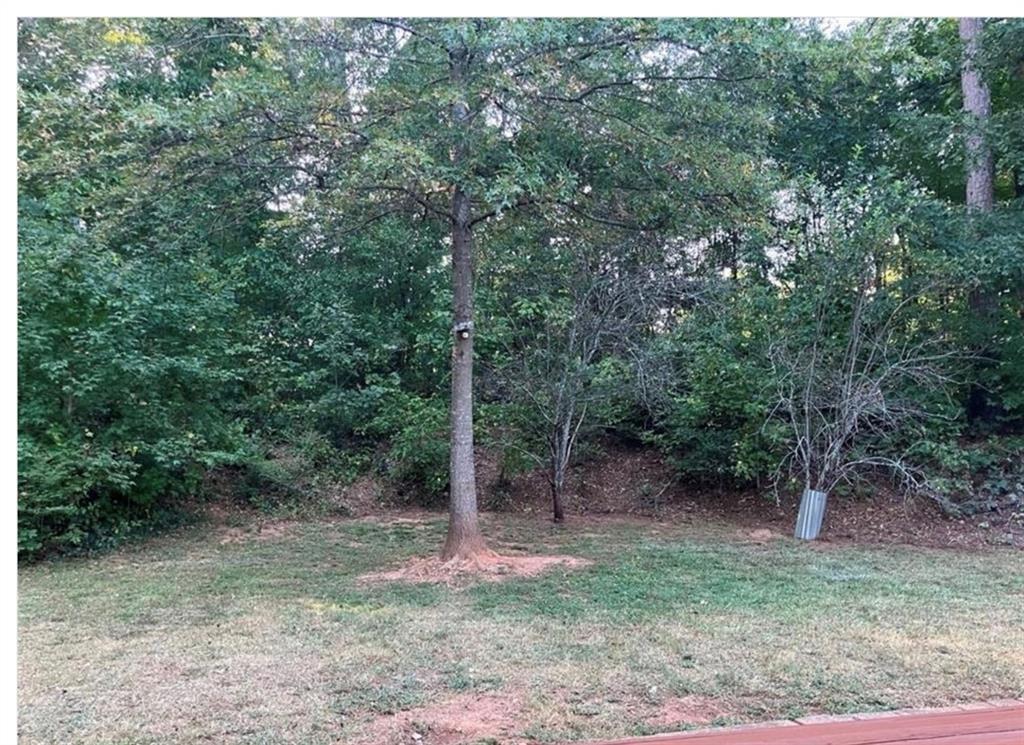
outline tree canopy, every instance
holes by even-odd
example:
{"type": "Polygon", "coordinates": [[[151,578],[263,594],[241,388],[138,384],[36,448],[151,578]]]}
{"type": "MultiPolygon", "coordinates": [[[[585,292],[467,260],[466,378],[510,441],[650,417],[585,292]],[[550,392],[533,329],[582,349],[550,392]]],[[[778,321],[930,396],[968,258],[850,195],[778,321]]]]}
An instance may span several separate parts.
{"type": "Polygon", "coordinates": [[[826,417],[855,400],[835,393],[855,381],[867,402],[851,421],[859,434],[837,445],[865,478],[881,478],[884,462],[914,463],[913,487],[958,510],[1014,478],[1008,464],[1024,430],[1024,23],[997,19],[984,22],[972,63],[992,100],[986,117],[963,112],[964,43],[955,20],[866,20],[832,32],[811,21],[740,19],[26,19],[19,22],[19,546],[26,554],[96,545],[173,518],[211,471],[230,469],[254,500],[300,500],[324,484],[377,468],[422,502],[451,494],[450,556],[482,545],[475,522],[474,448],[495,447],[512,463],[544,464],[556,493],[579,440],[618,436],[659,448],[693,481],[788,488],[796,418],[826,417]],[[981,212],[966,205],[972,141],[991,150],[993,209],[981,212]],[[894,418],[881,409],[880,359],[894,365],[901,410],[929,415],[894,418]],[[783,417],[778,395],[797,382],[821,395],[783,417]],[[907,376],[907,349],[933,349],[927,377],[907,376]],[[836,375],[808,372],[808,349],[836,375]]]}

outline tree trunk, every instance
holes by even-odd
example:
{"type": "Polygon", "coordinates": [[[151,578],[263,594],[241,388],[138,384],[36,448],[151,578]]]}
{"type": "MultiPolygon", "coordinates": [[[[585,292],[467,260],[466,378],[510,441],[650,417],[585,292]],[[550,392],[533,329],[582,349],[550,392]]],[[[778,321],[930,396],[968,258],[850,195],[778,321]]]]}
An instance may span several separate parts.
{"type": "MultiPolygon", "coordinates": [[[[567,412],[558,418],[551,434],[550,444],[551,464],[550,482],[552,497],[553,519],[556,523],[565,521],[564,502],[564,491],[566,475],[571,458],[575,439],[572,424],[574,407],[570,406],[567,412]]],[[[557,406],[561,407],[561,401],[557,406]]]]}
{"type": "MultiPolygon", "coordinates": [[[[977,65],[977,59],[981,51],[981,39],[984,21],[980,18],[960,18],[959,23],[959,34],[964,45],[961,78],[964,110],[967,115],[966,154],[966,204],[970,212],[987,213],[992,211],[994,202],[994,158],[984,130],[991,115],[990,91],[977,65]]],[[[976,381],[977,374],[968,394],[966,414],[970,422],[986,418],[989,408],[986,392],[976,381]]],[[[974,317],[983,320],[990,310],[991,298],[980,287],[970,290],[967,303],[974,317]]],[[[986,357],[991,355],[991,350],[981,348],[980,353],[986,357]]]]}
{"type": "Polygon", "coordinates": [[[561,463],[555,463],[553,469],[553,471],[550,483],[552,496],[553,518],[554,522],[561,522],[565,521],[564,502],[565,470],[561,463]]]}
{"type": "MultiPolygon", "coordinates": [[[[442,559],[467,558],[486,550],[478,524],[473,437],[473,242],[469,198],[460,184],[456,184],[453,189],[450,217],[452,224],[453,328],[449,525],[447,537],[441,555],[442,559]]],[[[465,100],[458,100],[452,106],[453,125],[459,132],[459,141],[452,153],[452,163],[457,171],[467,156],[465,139],[462,133],[468,124],[469,110],[465,100]]],[[[467,63],[467,53],[464,48],[451,52],[451,79],[457,90],[462,85],[467,63]]]]}
{"type": "Polygon", "coordinates": [[[989,88],[977,66],[977,59],[981,50],[981,36],[983,28],[983,18],[961,18],[959,22],[960,37],[964,44],[961,80],[965,111],[968,115],[968,130],[966,140],[967,170],[966,201],[969,209],[984,212],[992,211],[994,199],[994,159],[983,129],[991,116],[991,102],[989,88]]]}

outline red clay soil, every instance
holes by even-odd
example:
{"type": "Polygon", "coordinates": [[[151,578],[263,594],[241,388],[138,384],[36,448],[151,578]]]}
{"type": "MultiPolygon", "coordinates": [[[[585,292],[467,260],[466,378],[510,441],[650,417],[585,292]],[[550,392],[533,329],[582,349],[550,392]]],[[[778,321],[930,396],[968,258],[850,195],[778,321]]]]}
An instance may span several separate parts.
{"type": "Polygon", "coordinates": [[[1024,700],[1012,700],[928,710],[913,710],[856,715],[843,717],[813,717],[737,727],[607,741],[593,745],[937,745],[1021,745],[1024,741],[1024,700]]]}
{"type": "Polygon", "coordinates": [[[407,745],[420,742],[436,745],[457,745],[470,742],[499,742],[503,745],[510,745],[529,742],[514,735],[522,726],[522,703],[519,696],[504,694],[467,694],[458,695],[449,700],[413,708],[378,718],[365,737],[357,742],[378,745],[407,745]]]}
{"type": "Polygon", "coordinates": [[[668,698],[659,706],[656,715],[647,719],[647,724],[659,727],[666,727],[679,726],[683,723],[700,724],[709,724],[719,717],[727,716],[731,713],[728,708],[717,702],[712,698],[696,694],[690,694],[685,696],[668,698]]]}

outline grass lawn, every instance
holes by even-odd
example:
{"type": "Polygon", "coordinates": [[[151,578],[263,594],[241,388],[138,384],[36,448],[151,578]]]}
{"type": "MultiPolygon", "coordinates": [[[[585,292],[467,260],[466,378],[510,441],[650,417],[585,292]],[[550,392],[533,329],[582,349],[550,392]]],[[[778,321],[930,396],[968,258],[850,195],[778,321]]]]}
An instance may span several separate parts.
{"type": "Polygon", "coordinates": [[[449,586],[361,582],[358,577],[440,549],[446,521],[439,514],[406,519],[292,523],[258,535],[212,527],[193,528],[98,558],[50,562],[21,568],[19,603],[19,716],[23,743],[426,743],[557,742],[812,714],[943,704],[1024,694],[1024,553],[1008,549],[972,552],[904,547],[800,545],[787,537],[756,543],[726,525],[674,525],[613,519],[578,519],[561,530],[539,518],[489,515],[483,524],[499,551],[572,554],[594,562],[572,570],[558,566],[543,576],[449,586]]]}

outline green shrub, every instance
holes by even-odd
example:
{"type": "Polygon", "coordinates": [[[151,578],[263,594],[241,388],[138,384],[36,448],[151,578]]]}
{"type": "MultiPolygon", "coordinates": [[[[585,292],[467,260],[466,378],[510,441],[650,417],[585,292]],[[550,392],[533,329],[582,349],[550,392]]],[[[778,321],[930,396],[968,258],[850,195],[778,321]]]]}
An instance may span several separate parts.
{"type": "Polygon", "coordinates": [[[704,482],[747,484],[766,479],[777,462],[777,431],[764,428],[765,414],[770,409],[771,372],[764,355],[765,329],[773,308],[773,299],[761,292],[761,288],[751,287],[740,293],[721,298],[713,305],[693,310],[660,352],[670,357],[672,380],[656,412],[656,427],[648,436],[689,479],[704,482]]]}
{"type": "Polygon", "coordinates": [[[990,437],[972,442],[939,441],[925,440],[916,445],[915,452],[925,467],[933,496],[946,511],[954,515],[973,515],[1006,508],[1016,510],[1024,506],[1024,437],[990,437]]]}
{"type": "Polygon", "coordinates": [[[411,493],[410,502],[434,502],[447,491],[450,446],[448,434],[448,403],[437,396],[425,397],[402,389],[399,385],[397,375],[387,377],[374,377],[370,385],[360,392],[360,407],[363,411],[364,422],[355,430],[360,434],[388,442],[388,449],[383,464],[386,475],[411,493]]]}
{"type": "Polygon", "coordinates": [[[172,511],[175,501],[197,489],[204,467],[237,459],[243,440],[240,424],[221,405],[236,380],[223,349],[230,337],[225,319],[230,301],[211,280],[210,268],[197,256],[159,259],[114,251],[91,237],[69,230],[68,225],[30,208],[19,223],[19,550],[26,555],[46,550],[88,547],[172,511]]]}

